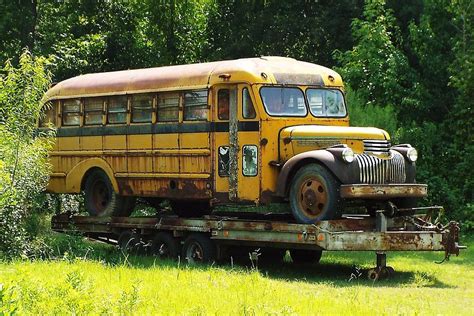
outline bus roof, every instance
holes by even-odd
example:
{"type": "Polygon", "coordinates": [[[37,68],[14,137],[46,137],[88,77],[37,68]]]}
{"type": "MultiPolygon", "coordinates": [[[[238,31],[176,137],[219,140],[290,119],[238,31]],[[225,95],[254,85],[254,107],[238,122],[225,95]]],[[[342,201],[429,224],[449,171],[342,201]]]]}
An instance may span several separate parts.
{"type": "Polygon", "coordinates": [[[331,69],[318,65],[284,57],[261,57],[259,58],[250,58],[184,65],[169,66],[131,70],[86,74],[71,78],[58,83],[47,92],[44,99],[46,101],[58,99],[69,98],[140,93],[156,91],[197,89],[205,88],[217,83],[245,82],[254,83],[332,86],[341,87],[342,83],[341,77],[331,69]]]}

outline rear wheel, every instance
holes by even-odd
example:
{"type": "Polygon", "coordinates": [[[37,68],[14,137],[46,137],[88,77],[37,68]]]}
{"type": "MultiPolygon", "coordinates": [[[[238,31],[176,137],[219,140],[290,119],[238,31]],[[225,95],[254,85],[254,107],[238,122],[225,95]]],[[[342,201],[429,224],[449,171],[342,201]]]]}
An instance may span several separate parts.
{"type": "Polygon", "coordinates": [[[308,164],[297,171],[291,183],[289,195],[289,200],[293,215],[298,222],[308,224],[323,220],[328,220],[340,217],[342,205],[340,194],[340,184],[332,174],[323,166],[316,164],[308,164]]]}
{"type": "Polygon", "coordinates": [[[306,264],[317,263],[320,261],[322,254],[322,250],[311,250],[297,249],[293,249],[289,251],[292,259],[292,262],[296,264],[306,264]]]}
{"type": "Polygon", "coordinates": [[[182,256],[187,262],[191,264],[198,263],[211,263],[216,260],[217,250],[215,245],[208,236],[201,234],[192,234],[185,240],[182,251],[182,256]]]}
{"type": "Polygon", "coordinates": [[[85,201],[85,206],[88,212],[92,216],[129,216],[133,210],[135,203],[135,197],[127,197],[118,195],[114,190],[111,182],[107,175],[101,170],[94,170],[88,175],[84,185],[85,201]]]}

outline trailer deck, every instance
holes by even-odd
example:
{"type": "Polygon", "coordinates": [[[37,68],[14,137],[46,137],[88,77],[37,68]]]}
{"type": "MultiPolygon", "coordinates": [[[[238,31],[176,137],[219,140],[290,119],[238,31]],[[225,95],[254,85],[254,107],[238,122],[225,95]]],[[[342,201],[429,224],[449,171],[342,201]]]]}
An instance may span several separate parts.
{"type": "MultiPolygon", "coordinates": [[[[66,233],[80,233],[90,238],[112,243],[118,243],[122,248],[124,244],[129,245],[131,240],[151,241],[158,239],[157,249],[172,247],[173,257],[183,247],[183,257],[190,259],[186,252],[192,238],[199,248],[194,261],[209,261],[217,259],[225,253],[224,249],[229,246],[246,247],[258,247],[296,251],[320,252],[324,251],[373,251],[377,253],[377,266],[373,278],[378,278],[382,271],[387,271],[385,253],[391,251],[444,251],[446,258],[453,254],[458,255],[463,246],[459,246],[459,226],[454,221],[445,226],[431,223],[432,211],[427,208],[429,215],[388,217],[381,211],[376,213],[375,217],[358,215],[345,217],[337,220],[322,221],[314,224],[300,224],[288,222],[283,218],[276,216],[268,216],[252,217],[223,215],[200,218],[183,218],[167,214],[154,217],[107,217],[73,216],[66,214],[60,214],[53,217],[52,222],[53,230],[66,233]]],[[[388,267],[388,271],[394,270],[388,267]]]]}

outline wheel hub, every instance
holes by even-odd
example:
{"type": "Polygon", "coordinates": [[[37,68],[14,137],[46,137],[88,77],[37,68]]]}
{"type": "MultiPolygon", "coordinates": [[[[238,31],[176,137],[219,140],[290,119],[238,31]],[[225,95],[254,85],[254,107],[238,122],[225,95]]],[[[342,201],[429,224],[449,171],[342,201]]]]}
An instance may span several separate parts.
{"type": "Polygon", "coordinates": [[[327,203],[328,198],[328,194],[326,188],[320,180],[315,177],[307,178],[301,185],[300,190],[300,197],[298,201],[302,210],[303,210],[310,216],[315,217],[319,215],[324,209],[327,203]]]}

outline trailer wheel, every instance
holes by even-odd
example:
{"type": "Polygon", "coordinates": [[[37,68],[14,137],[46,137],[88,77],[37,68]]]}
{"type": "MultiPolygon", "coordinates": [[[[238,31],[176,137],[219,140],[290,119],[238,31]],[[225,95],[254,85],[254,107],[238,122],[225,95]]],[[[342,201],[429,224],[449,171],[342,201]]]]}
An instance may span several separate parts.
{"type": "Polygon", "coordinates": [[[178,257],[179,251],[178,241],[169,233],[163,232],[158,232],[154,237],[151,242],[151,251],[152,255],[159,257],[161,259],[175,259],[178,257]]]}
{"type": "Polygon", "coordinates": [[[87,177],[84,184],[85,202],[85,206],[88,212],[92,216],[97,216],[101,217],[108,216],[129,216],[133,210],[135,203],[135,198],[122,196],[116,193],[114,190],[111,182],[107,175],[101,170],[97,169],[92,171],[87,177]]]}
{"type": "Polygon", "coordinates": [[[138,234],[128,230],[126,230],[121,233],[118,238],[117,243],[120,249],[125,252],[128,253],[135,254],[139,253],[139,252],[141,248],[141,239],[139,235],[138,234]]]}
{"type": "Polygon", "coordinates": [[[199,263],[210,263],[215,261],[216,259],[217,250],[215,245],[208,236],[201,234],[192,234],[187,237],[184,243],[182,251],[182,257],[186,259],[190,264],[199,263]]]}
{"type": "Polygon", "coordinates": [[[339,193],[340,185],[334,176],[325,168],[317,164],[308,164],[297,171],[291,183],[289,195],[289,200],[293,215],[298,222],[308,224],[323,220],[327,220],[334,219],[339,217],[342,204],[339,193]]]}
{"type": "Polygon", "coordinates": [[[289,251],[292,259],[292,262],[296,264],[306,264],[317,263],[320,261],[322,254],[322,250],[311,250],[297,249],[293,249],[289,251]]]}

